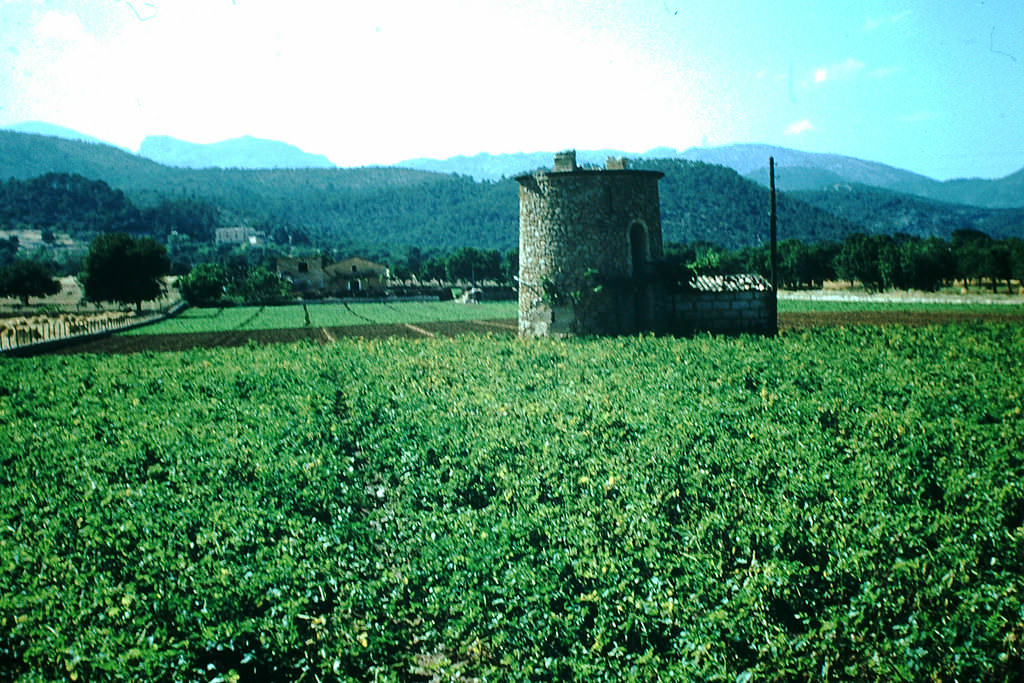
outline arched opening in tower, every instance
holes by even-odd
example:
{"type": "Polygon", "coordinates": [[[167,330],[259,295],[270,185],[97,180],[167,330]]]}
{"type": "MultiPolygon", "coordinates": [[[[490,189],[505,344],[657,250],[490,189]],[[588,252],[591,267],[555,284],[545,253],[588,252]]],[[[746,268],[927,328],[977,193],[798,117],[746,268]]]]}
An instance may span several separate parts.
{"type": "Polygon", "coordinates": [[[645,228],[640,222],[635,222],[631,225],[629,234],[631,254],[631,265],[632,273],[634,277],[642,276],[645,272],[648,259],[649,247],[647,233],[645,228]]]}
{"type": "Polygon", "coordinates": [[[639,222],[634,222],[630,227],[629,233],[632,275],[634,281],[633,292],[633,328],[636,333],[648,328],[650,320],[651,310],[650,293],[645,278],[649,256],[649,246],[647,230],[644,225],[639,222]]]}

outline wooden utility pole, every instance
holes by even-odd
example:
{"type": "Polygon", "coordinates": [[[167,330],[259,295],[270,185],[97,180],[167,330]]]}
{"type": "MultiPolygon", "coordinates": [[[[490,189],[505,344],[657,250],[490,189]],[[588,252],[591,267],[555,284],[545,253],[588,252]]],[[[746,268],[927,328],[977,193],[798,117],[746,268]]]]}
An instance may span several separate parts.
{"type": "Polygon", "coordinates": [[[772,292],[771,297],[771,313],[770,331],[773,335],[778,333],[778,267],[777,232],[776,191],[775,187],[774,158],[770,157],[769,171],[770,191],[770,275],[772,292]]]}

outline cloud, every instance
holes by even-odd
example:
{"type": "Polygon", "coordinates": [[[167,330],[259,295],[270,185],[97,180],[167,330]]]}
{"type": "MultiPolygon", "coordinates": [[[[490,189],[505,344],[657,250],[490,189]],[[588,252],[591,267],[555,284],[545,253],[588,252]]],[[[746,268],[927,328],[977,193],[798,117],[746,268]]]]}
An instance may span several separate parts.
{"type": "Polygon", "coordinates": [[[805,119],[794,122],[785,129],[784,134],[792,136],[799,135],[803,133],[815,130],[815,128],[809,120],[805,119]]]}
{"type": "Polygon", "coordinates": [[[864,28],[865,31],[873,31],[884,26],[900,23],[911,15],[911,11],[907,10],[898,14],[885,17],[880,19],[876,18],[869,18],[865,21],[864,28]]]}
{"type": "Polygon", "coordinates": [[[865,63],[852,58],[847,58],[844,62],[834,65],[816,68],[814,72],[814,82],[819,84],[831,81],[847,79],[853,77],[864,69],[865,63]]]}

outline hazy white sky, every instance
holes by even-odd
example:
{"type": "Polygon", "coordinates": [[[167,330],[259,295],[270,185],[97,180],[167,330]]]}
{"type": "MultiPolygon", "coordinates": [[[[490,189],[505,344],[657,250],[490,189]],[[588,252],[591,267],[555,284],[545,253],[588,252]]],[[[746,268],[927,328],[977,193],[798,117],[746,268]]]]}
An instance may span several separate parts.
{"type": "Polygon", "coordinates": [[[145,135],[161,134],[195,142],[212,142],[245,135],[285,141],[345,166],[385,164],[411,158],[545,150],[614,148],[637,153],[652,148],[758,142],[879,161],[939,178],[1005,175],[1024,167],[1024,3],[1020,0],[419,0],[151,0],[0,0],[0,127],[30,120],[59,124],[135,151],[145,135]]]}

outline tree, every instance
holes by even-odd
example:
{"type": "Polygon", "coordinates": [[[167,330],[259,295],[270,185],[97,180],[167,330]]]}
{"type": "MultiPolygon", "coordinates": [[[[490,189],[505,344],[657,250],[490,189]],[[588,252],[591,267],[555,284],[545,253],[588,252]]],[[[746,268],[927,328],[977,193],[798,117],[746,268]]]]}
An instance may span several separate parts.
{"type": "Polygon", "coordinates": [[[986,233],[972,229],[960,229],[953,232],[951,238],[951,247],[956,259],[957,275],[963,279],[965,289],[971,281],[976,279],[980,282],[986,273],[986,262],[988,258],[988,253],[992,245],[992,240],[986,233]]]}
{"type": "Polygon", "coordinates": [[[955,260],[947,242],[939,238],[917,239],[907,240],[901,247],[901,270],[904,275],[904,287],[927,291],[936,291],[945,279],[952,279],[955,274],[955,260]]]}
{"type": "Polygon", "coordinates": [[[513,249],[506,252],[502,261],[501,270],[502,278],[505,283],[512,283],[517,280],[519,271],[519,254],[518,249],[513,249]]]}
{"type": "Polygon", "coordinates": [[[433,255],[426,259],[421,266],[420,275],[420,279],[425,281],[430,280],[436,280],[440,282],[446,280],[446,260],[443,256],[437,255],[433,255]]]}
{"type": "Polygon", "coordinates": [[[52,273],[48,267],[42,263],[27,259],[18,259],[0,269],[0,295],[19,297],[24,305],[28,305],[30,297],[40,297],[58,293],[61,289],[60,283],[52,277],[52,273]]]}
{"type": "Polygon", "coordinates": [[[779,271],[777,275],[780,286],[793,288],[807,286],[813,283],[812,266],[810,249],[801,241],[792,239],[782,241],[778,245],[779,271]]]}
{"type": "Polygon", "coordinates": [[[93,301],[109,301],[135,304],[137,312],[141,312],[142,302],[154,299],[162,295],[164,288],[162,278],[169,272],[170,264],[166,249],[151,238],[146,237],[137,239],[123,233],[108,233],[96,237],[91,244],[84,265],[84,271],[79,278],[83,286],[86,298],[93,301]]]}
{"type": "Polygon", "coordinates": [[[280,278],[278,274],[262,266],[256,266],[247,269],[241,277],[232,282],[229,288],[232,295],[240,298],[244,303],[261,305],[279,303],[287,300],[289,289],[288,283],[280,278]]]}
{"type": "MultiPolygon", "coordinates": [[[[893,236],[886,235],[874,235],[869,238],[873,241],[877,262],[877,268],[881,279],[877,290],[904,288],[905,277],[902,269],[900,245],[893,236]]],[[[862,279],[865,285],[869,286],[867,282],[862,279]]],[[[900,236],[901,240],[906,236],[900,236]]]]}
{"type": "Polygon", "coordinates": [[[407,249],[405,257],[405,263],[408,271],[414,274],[420,272],[422,266],[425,258],[422,251],[419,247],[413,246],[407,249]]]}
{"type": "Polygon", "coordinates": [[[177,285],[184,299],[191,305],[202,306],[215,305],[220,302],[229,283],[229,277],[227,269],[222,265],[214,263],[197,264],[188,274],[178,279],[177,285]]]}
{"type": "Polygon", "coordinates": [[[884,288],[885,282],[880,264],[880,248],[884,243],[884,236],[871,236],[861,233],[857,233],[847,236],[836,259],[836,271],[838,276],[846,280],[860,280],[867,290],[880,290],[884,288]]]}
{"type": "Polygon", "coordinates": [[[475,283],[481,280],[487,279],[491,280],[501,278],[501,254],[496,250],[480,250],[470,247],[461,247],[448,257],[446,264],[446,273],[449,281],[467,281],[475,283]]]}
{"type": "Polygon", "coordinates": [[[997,289],[997,283],[1000,279],[1006,283],[1008,293],[1012,292],[1011,281],[1013,273],[1013,257],[1010,246],[1001,241],[993,244],[989,248],[984,262],[986,274],[991,278],[991,289],[994,294],[997,289]]]}
{"type": "Polygon", "coordinates": [[[808,246],[810,265],[809,271],[810,285],[821,288],[826,280],[833,280],[836,276],[834,262],[841,248],[841,244],[837,242],[819,242],[808,246]]]}
{"type": "Polygon", "coordinates": [[[1024,239],[1016,238],[1009,238],[1003,241],[1006,245],[1010,252],[1013,277],[1019,280],[1021,285],[1024,285],[1024,239]]]}
{"type": "Polygon", "coordinates": [[[9,239],[4,239],[0,238],[0,266],[13,262],[19,249],[19,245],[17,236],[13,236],[9,239]]]}

